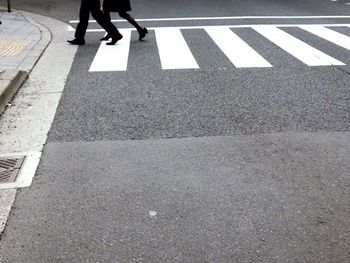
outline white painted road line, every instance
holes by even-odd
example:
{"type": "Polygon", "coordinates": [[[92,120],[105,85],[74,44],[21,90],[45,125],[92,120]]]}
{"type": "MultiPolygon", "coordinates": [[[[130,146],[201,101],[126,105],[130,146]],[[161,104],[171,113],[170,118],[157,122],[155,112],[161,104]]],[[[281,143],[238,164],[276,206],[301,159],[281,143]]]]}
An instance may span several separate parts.
{"type": "Polygon", "coordinates": [[[307,26],[301,26],[300,28],[318,36],[326,40],[344,48],[348,50],[350,50],[350,37],[347,36],[333,30],[327,28],[323,26],[311,25],[307,26]]]}
{"type": "MultiPolygon", "coordinates": [[[[162,21],[190,21],[211,20],[234,20],[255,19],[259,20],[262,19],[316,19],[345,19],[350,18],[350,16],[342,15],[338,16],[237,16],[215,17],[196,17],[174,18],[157,18],[141,19],[137,19],[137,21],[142,22],[150,22],[155,21],[153,22],[162,21]]],[[[122,19],[115,19],[117,20],[112,20],[112,22],[126,22],[126,20],[122,19]]],[[[68,22],[71,24],[75,24],[79,22],[79,20],[72,20],[68,22]]],[[[89,20],[89,23],[96,23],[96,20],[89,20]]]]}
{"type": "Polygon", "coordinates": [[[163,69],[198,69],[199,67],[188,46],[180,30],[178,29],[156,29],[155,34],[158,47],[161,64],[163,69]]]}
{"type": "Polygon", "coordinates": [[[129,53],[131,36],[131,30],[126,29],[121,29],[120,32],[124,37],[118,41],[116,45],[106,45],[107,41],[102,41],[89,70],[91,72],[96,72],[119,71],[126,71],[127,69],[129,53]]]}
{"type": "Polygon", "coordinates": [[[235,67],[240,68],[249,68],[254,67],[258,68],[265,67],[272,67],[272,65],[259,54],[231,30],[228,28],[206,28],[205,30],[213,40],[229,59],[233,63],[235,67]]]}
{"type": "MultiPolygon", "coordinates": [[[[252,28],[257,26],[261,26],[261,24],[249,24],[245,25],[222,25],[216,26],[218,25],[208,26],[185,26],[165,27],[146,27],[150,30],[164,29],[169,30],[173,29],[184,30],[194,29],[215,28],[232,28],[230,29],[239,28],[252,28]]],[[[311,25],[309,24],[263,24],[278,27],[282,27],[286,28],[293,27],[298,27],[306,25],[311,25]]],[[[350,24],[311,24],[314,25],[318,25],[328,27],[350,27],[350,24]]],[[[105,30],[101,28],[97,29],[88,29],[87,31],[88,33],[105,32],[105,30]]],[[[133,30],[137,30],[134,28],[129,27],[124,29],[133,30]]],[[[74,31],[75,29],[70,28],[69,31],[71,30],[74,31]]]]}
{"type": "Polygon", "coordinates": [[[345,64],[316,49],[300,40],[278,28],[274,26],[266,25],[252,27],[253,29],[284,50],[307,65],[310,66],[316,66],[339,65],[345,65],[345,64]]]}

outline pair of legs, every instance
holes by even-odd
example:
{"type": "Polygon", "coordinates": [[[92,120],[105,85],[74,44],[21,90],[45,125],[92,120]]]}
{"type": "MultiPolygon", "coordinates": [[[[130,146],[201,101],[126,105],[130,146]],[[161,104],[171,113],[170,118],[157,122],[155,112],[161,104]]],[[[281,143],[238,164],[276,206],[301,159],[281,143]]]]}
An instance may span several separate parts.
{"type": "MultiPolygon", "coordinates": [[[[141,40],[145,37],[148,32],[147,28],[143,27],[140,26],[136,21],[133,16],[132,16],[128,13],[124,11],[120,11],[122,12],[118,12],[119,16],[123,18],[136,28],[139,34],[139,40],[141,40]]],[[[110,21],[111,21],[110,11],[103,11],[105,15],[106,18],[110,21]]],[[[109,36],[108,31],[106,36],[100,40],[107,40],[109,36]]]]}
{"type": "Polygon", "coordinates": [[[82,45],[86,43],[84,39],[88,25],[90,13],[97,22],[99,24],[105,29],[112,39],[109,45],[113,45],[122,38],[122,36],[117,29],[108,18],[104,15],[100,9],[100,0],[81,0],[81,4],[79,14],[79,22],[76,29],[75,35],[75,39],[67,42],[77,45],[82,45]]]}

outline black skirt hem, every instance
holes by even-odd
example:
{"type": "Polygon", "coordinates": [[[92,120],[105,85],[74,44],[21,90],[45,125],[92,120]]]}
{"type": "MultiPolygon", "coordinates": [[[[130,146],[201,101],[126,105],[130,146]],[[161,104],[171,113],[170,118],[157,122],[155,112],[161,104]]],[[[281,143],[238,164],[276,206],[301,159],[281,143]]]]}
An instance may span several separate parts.
{"type": "Polygon", "coordinates": [[[104,12],[127,12],[132,10],[131,8],[130,1],[128,0],[105,0],[103,1],[103,5],[102,7],[104,12]]]}

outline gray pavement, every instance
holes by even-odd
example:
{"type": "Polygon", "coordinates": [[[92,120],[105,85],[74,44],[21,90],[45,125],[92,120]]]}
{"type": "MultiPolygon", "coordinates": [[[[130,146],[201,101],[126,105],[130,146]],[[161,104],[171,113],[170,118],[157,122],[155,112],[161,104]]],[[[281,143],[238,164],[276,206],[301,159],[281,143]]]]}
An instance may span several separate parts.
{"type": "Polygon", "coordinates": [[[348,133],[281,133],[251,136],[189,138],[183,139],[136,141],[65,142],[48,144],[34,183],[31,188],[21,190],[17,198],[14,211],[3,237],[0,253],[2,262],[240,262],[348,262],[350,238],[349,217],[349,200],[350,138],[348,133]]]}
{"type": "MultiPolygon", "coordinates": [[[[86,36],[86,45],[79,48],[68,76],[63,94],[32,186],[19,191],[0,245],[0,262],[169,262],[288,262],[347,263],[350,259],[350,190],[350,156],[349,51],[296,27],[282,29],[300,40],[343,62],[344,66],[309,67],[249,28],[231,29],[272,64],[273,68],[240,69],[235,67],[202,29],[182,30],[183,37],[200,66],[199,70],[162,70],[153,29],[143,42],[138,42],[136,32],[132,32],[128,67],[125,72],[88,72],[100,44],[98,40],[104,32],[89,32],[86,36]]],[[[343,1],[314,0],[306,1],[208,1],[148,1],[134,0],[133,13],[137,18],[207,16],[278,15],[346,15],[350,9],[343,1]]],[[[266,23],[313,24],[349,24],[349,18],[301,18],[247,19],[241,18],[234,21],[166,21],[143,22],[147,26],[217,25],[231,23],[238,25],[266,23]]],[[[20,0],[17,5],[26,10],[33,10],[68,22],[77,19],[79,1],[34,0],[30,3],[20,0]]],[[[350,37],[349,27],[337,26],[331,29],[350,37]]],[[[72,47],[61,45],[60,54],[65,54],[72,47]]],[[[98,29],[97,24],[90,24],[89,29],[98,29]]],[[[121,28],[128,25],[117,22],[121,28]]]]}

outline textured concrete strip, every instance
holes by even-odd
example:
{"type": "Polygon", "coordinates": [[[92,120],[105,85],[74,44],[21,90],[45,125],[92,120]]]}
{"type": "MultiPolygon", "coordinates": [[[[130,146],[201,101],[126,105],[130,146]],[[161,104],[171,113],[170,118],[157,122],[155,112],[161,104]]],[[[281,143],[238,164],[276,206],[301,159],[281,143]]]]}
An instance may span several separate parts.
{"type": "Polygon", "coordinates": [[[27,45],[31,43],[31,40],[26,40],[6,39],[2,39],[4,40],[0,40],[0,56],[15,56],[22,52],[25,48],[27,45]]]}
{"type": "Polygon", "coordinates": [[[11,100],[13,96],[26,80],[28,76],[27,72],[16,70],[8,70],[1,74],[0,77],[0,113],[1,113],[5,110],[7,103],[11,100]]]}

